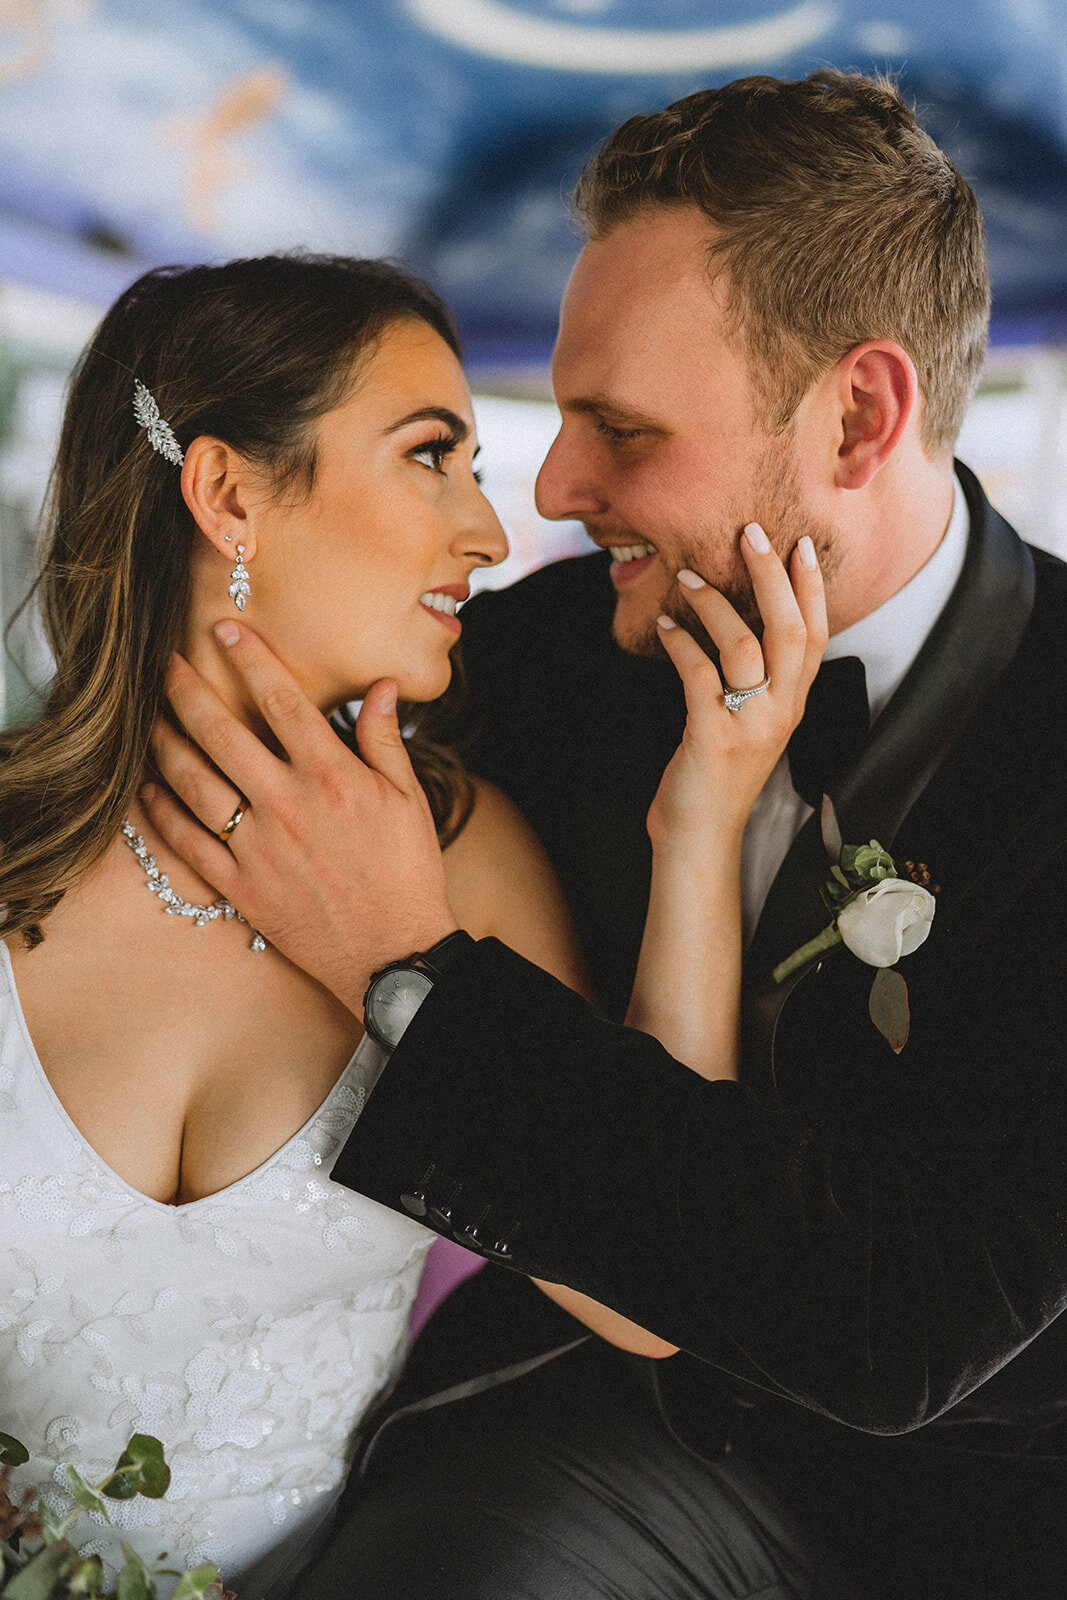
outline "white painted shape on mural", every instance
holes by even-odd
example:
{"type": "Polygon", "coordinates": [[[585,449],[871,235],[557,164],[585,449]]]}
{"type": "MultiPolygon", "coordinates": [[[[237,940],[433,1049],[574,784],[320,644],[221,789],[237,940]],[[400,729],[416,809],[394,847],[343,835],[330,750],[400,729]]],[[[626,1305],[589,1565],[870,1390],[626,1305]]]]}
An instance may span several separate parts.
{"type": "Polygon", "coordinates": [[[530,66],[597,74],[641,74],[688,72],[731,67],[758,60],[770,62],[813,44],[828,32],[838,17],[835,6],[811,0],[754,21],[688,30],[641,30],[606,27],[534,17],[498,0],[407,0],[409,10],[422,25],[444,38],[478,54],[530,66]]]}
{"type": "Polygon", "coordinates": [[[860,47],[874,55],[897,56],[906,55],[912,47],[912,37],[905,28],[891,21],[872,21],[859,28],[855,37],[860,47]]]}

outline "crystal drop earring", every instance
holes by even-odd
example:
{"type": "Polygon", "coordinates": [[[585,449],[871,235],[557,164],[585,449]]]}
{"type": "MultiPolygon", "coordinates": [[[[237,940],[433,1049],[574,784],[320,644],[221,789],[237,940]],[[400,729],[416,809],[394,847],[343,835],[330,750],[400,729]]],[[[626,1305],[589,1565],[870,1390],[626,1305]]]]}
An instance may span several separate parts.
{"type": "Polygon", "coordinates": [[[243,612],[247,601],[250,595],[249,575],[243,561],[244,544],[238,544],[236,548],[237,560],[231,575],[231,582],[228,591],[238,610],[243,612]]]}

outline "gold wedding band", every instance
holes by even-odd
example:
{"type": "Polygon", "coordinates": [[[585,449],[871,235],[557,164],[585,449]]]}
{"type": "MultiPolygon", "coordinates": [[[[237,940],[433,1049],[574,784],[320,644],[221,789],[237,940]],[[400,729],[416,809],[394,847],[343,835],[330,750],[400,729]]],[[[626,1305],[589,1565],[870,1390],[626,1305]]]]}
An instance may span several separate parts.
{"type": "Polygon", "coordinates": [[[245,815],[248,807],[247,801],[242,798],[232,815],[217,836],[224,843],[228,843],[229,839],[245,815]]]}

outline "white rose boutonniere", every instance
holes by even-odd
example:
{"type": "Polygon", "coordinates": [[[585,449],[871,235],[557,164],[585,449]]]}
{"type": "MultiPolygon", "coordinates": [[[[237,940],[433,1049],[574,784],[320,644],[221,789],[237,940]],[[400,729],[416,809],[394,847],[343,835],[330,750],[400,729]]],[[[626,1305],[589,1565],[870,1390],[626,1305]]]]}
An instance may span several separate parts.
{"type": "Polygon", "coordinates": [[[935,896],[939,886],[925,887],[931,878],[927,869],[905,862],[905,870],[917,872],[922,881],[900,877],[892,857],[874,839],[864,846],[844,846],[830,796],[824,796],[821,817],[823,840],[832,863],[831,874],[821,896],[834,917],[829,926],[773,969],[777,984],[822,953],[841,942],[861,960],[877,969],[869,1001],[870,1016],[897,1054],[907,1041],[910,1019],[906,982],[895,969],[895,962],[917,950],[929,935],[936,907],[935,896]]]}
{"type": "Polygon", "coordinates": [[[931,891],[905,880],[887,879],[858,894],[838,912],[837,928],[845,945],[864,962],[875,967],[891,967],[903,956],[910,954],[924,942],[930,931],[936,904],[931,891]]]}

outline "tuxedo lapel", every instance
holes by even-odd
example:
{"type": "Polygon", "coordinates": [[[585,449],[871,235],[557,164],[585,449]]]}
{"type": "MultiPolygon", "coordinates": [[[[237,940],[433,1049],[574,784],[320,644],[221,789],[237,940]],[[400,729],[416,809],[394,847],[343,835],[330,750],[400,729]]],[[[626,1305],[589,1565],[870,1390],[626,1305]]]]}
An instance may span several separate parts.
{"type": "Polygon", "coordinates": [[[954,741],[1017,652],[1032,614],[1035,582],[1032,556],[1017,535],[988,503],[973,473],[957,462],[957,469],[970,510],[971,530],[965,562],[959,580],[920,653],[872,730],[872,737],[853,770],[846,777],[835,800],[846,839],[877,837],[887,848],[954,741]]]}
{"type": "MultiPolygon", "coordinates": [[[[875,724],[863,752],[832,795],[845,841],[856,844],[874,838],[890,849],[901,824],[924,791],[953,742],[1017,651],[1033,610],[1034,570],[1030,552],[1006,522],[990,506],[972,473],[956,463],[970,513],[970,535],[963,569],[953,592],[909,672],[875,724]]],[[[775,965],[826,925],[829,916],[818,894],[828,870],[816,813],[798,834],[769,892],[746,962],[745,987],[747,1003],[754,1008],[760,1040],[750,1041],[766,1059],[766,1045],[788,986],[776,991],[771,975],[775,965]]]]}

